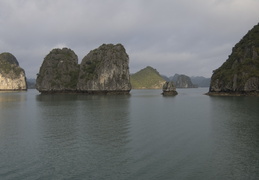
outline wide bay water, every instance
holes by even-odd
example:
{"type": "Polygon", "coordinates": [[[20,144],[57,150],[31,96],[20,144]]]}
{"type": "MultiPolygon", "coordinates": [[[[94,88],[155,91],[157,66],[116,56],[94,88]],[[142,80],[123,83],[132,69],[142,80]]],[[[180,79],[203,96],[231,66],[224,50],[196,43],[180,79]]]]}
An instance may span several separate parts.
{"type": "Polygon", "coordinates": [[[179,94],[174,97],[163,97],[160,90],[132,90],[130,95],[111,96],[75,94],[49,95],[41,95],[35,90],[29,90],[25,92],[0,92],[0,176],[1,180],[70,179],[123,180],[192,179],[259,179],[259,97],[213,97],[202,95],[209,90],[205,87],[195,89],[177,89],[179,94]]]}

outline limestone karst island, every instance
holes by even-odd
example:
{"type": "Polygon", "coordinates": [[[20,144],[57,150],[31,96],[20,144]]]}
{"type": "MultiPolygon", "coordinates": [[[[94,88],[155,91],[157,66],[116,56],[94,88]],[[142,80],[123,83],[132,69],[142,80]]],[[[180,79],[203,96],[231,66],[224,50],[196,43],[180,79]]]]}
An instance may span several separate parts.
{"type": "Polygon", "coordinates": [[[27,90],[26,78],[24,69],[23,69],[20,67],[18,62],[14,55],[10,54],[12,53],[1,53],[0,56],[0,91],[20,91],[27,90]]]}
{"type": "MultiPolygon", "coordinates": [[[[131,88],[136,89],[162,89],[164,95],[177,95],[175,88],[194,88],[198,86],[192,83],[190,78],[184,75],[180,75],[176,74],[171,80],[167,80],[160,75],[155,69],[149,66],[130,76],[129,69],[129,57],[123,45],[119,44],[104,44],[99,47],[89,52],[82,60],[79,65],[78,58],[74,51],[68,48],[58,49],[53,49],[44,59],[36,78],[36,89],[42,93],[73,93],[102,94],[129,94],[131,88]],[[166,82],[168,81],[174,81],[175,84],[166,82]]],[[[259,24],[257,24],[234,46],[231,53],[226,61],[218,69],[214,70],[211,79],[208,95],[250,95],[259,96],[259,24]]],[[[27,90],[25,71],[20,67],[16,58],[10,53],[2,53],[0,56],[0,91],[6,91],[27,90]]]]}
{"type": "Polygon", "coordinates": [[[222,66],[215,70],[211,78],[211,82],[209,91],[208,95],[254,95],[259,96],[259,24],[257,24],[233,47],[232,52],[226,62],[222,64],[222,66]]]}
{"type": "Polygon", "coordinates": [[[36,84],[36,89],[42,93],[72,93],[105,94],[128,94],[131,89],[129,69],[129,57],[123,45],[119,44],[115,45],[111,44],[103,44],[98,48],[91,51],[85,56],[80,64],[78,64],[78,57],[72,50],[67,48],[59,49],[54,49],[45,57],[43,62],[37,75],[36,84]]]}
{"type": "Polygon", "coordinates": [[[174,96],[178,94],[178,92],[177,92],[173,82],[171,81],[169,82],[165,82],[163,86],[163,91],[162,95],[165,96],[174,96]]]}

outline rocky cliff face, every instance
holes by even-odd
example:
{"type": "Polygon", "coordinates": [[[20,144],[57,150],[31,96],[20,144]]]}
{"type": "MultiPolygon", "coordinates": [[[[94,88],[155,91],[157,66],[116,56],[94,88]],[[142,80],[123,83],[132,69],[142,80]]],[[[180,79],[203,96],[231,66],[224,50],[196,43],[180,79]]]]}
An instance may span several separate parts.
{"type": "Polygon", "coordinates": [[[50,52],[45,58],[39,72],[36,82],[36,88],[41,92],[46,93],[69,92],[98,93],[112,93],[121,94],[128,93],[131,89],[129,73],[129,58],[126,52],[124,47],[120,44],[115,45],[109,44],[104,44],[96,49],[89,52],[83,59],[80,65],[78,65],[78,59],[75,53],[71,50],[66,48],[60,49],[55,49],[50,52]]]}
{"type": "Polygon", "coordinates": [[[90,93],[99,92],[106,92],[124,93],[122,92],[128,93],[131,89],[129,70],[129,58],[124,47],[120,44],[115,45],[111,44],[104,44],[96,49],[89,52],[83,59],[80,66],[80,70],[79,79],[77,87],[79,91],[86,91],[90,93]]]}
{"type": "Polygon", "coordinates": [[[176,74],[175,76],[177,77],[172,79],[176,79],[175,82],[176,88],[194,88],[198,86],[193,85],[193,84],[190,78],[191,77],[189,77],[185,75],[180,75],[176,74]]]}
{"type": "Polygon", "coordinates": [[[232,53],[223,65],[213,72],[211,79],[210,89],[208,94],[219,94],[226,95],[230,94],[243,95],[259,95],[259,24],[251,29],[235,46],[232,50],[232,53]]]}
{"type": "Polygon", "coordinates": [[[0,55],[0,90],[27,90],[27,88],[25,72],[20,66],[19,68],[19,64],[16,58],[10,53],[3,53],[1,54],[0,55]]]}
{"type": "Polygon", "coordinates": [[[54,49],[45,57],[43,62],[40,68],[40,70],[37,76],[36,83],[36,89],[40,91],[41,92],[47,92],[51,93],[60,92],[67,92],[76,91],[79,71],[78,58],[76,54],[72,50],[67,48],[62,48],[64,49],[54,49]]]}

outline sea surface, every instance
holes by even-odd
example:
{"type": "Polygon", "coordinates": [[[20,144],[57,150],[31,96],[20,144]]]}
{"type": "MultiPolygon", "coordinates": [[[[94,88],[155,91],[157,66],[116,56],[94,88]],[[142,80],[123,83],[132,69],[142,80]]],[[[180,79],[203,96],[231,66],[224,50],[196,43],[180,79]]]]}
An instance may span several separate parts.
{"type": "Polygon", "coordinates": [[[179,180],[183,179],[198,180],[248,180],[259,179],[259,97],[212,97],[204,95],[209,88],[195,88],[193,89],[177,89],[179,94],[174,97],[163,97],[160,90],[132,90],[130,95],[87,95],[83,94],[41,95],[35,90],[29,90],[25,92],[0,92],[0,180],[118,180],[179,180]]]}

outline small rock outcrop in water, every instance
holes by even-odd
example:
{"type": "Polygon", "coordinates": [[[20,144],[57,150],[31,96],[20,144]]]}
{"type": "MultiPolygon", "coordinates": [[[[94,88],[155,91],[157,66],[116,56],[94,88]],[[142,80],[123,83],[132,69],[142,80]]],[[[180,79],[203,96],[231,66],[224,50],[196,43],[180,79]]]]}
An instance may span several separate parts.
{"type": "Polygon", "coordinates": [[[232,53],[223,65],[214,71],[211,78],[211,82],[209,91],[208,95],[259,95],[259,24],[251,29],[235,46],[232,50],[232,53]]]}
{"type": "Polygon", "coordinates": [[[0,90],[4,91],[6,90],[10,91],[23,90],[27,90],[27,86],[26,81],[25,71],[20,67],[18,62],[16,58],[10,53],[3,53],[1,54],[0,55],[0,90]]]}
{"type": "Polygon", "coordinates": [[[45,57],[43,62],[40,68],[40,70],[37,76],[36,83],[36,89],[41,92],[44,93],[68,92],[72,92],[77,90],[77,84],[79,71],[78,58],[76,54],[72,50],[67,48],[62,48],[64,49],[54,49],[45,57]]]}
{"type": "Polygon", "coordinates": [[[105,93],[128,93],[131,89],[129,69],[129,58],[124,47],[120,44],[115,45],[111,44],[103,44],[98,48],[91,51],[84,57],[80,65],[79,81],[77,86],[78,90],[82,92],[95,93],[100,93],[98,92],[105,93]]]}
{"type": "Polygon", "coordinates": [[[43,93],[67,93],[71,92],[95,94],[101,93],[104,94],[128,94],[131,89],[131,86],[129,78],[129,58],[124,47],[120,44],[115,45],[109,44],[104,44],[96,49],[89,52],[83,59],[80,65],[78,65],[78,59],[75,53],[71,50],[66,48],[53,50],[45,57],[36,81],[36,88],[43,93]]]}
{"type": "Polygon", "coordinates": [[[178,94],[174,85],[172,81],[170,82],[165,82],[163,86],[163,93],[161,93],[165,96],[174,96],[178,94]]]}

